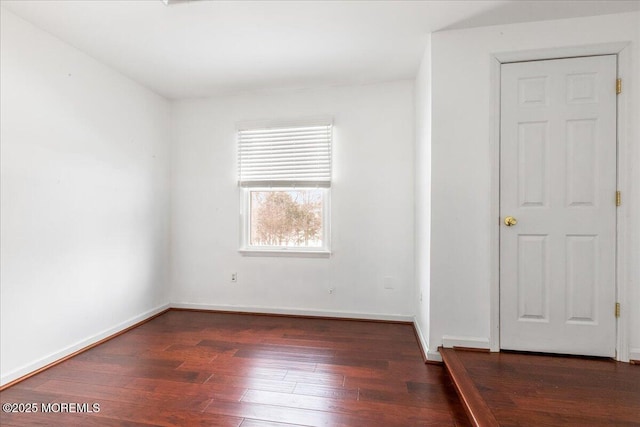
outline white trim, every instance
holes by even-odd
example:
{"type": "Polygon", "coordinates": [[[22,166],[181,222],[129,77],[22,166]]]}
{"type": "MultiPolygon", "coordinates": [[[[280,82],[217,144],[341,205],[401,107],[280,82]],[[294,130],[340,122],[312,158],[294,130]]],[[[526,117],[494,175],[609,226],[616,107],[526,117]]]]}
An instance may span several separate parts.
{"type": "Polygon", "coordinates": [[[494,226],[490,234],[490,262],[491,266],[490,277],[490,321],[489,344],[490,352],[500,352],[500,319],[499,315],[500,291],[499,287],[500,277],[500,180],[500,108],[501,64],[497,58],[491,58],[490,73],[491,87],[495,89],[490,91],[490,120],[491,170],[491,218],[495,220],[494,226]]]}
{"type": "Polygon", "coordinates": [[[434,352],[428,352],[427,355],[427,360],[431,362],[443,362],[443,360],[441,355],[438,350],[434,352]]]}
{"type": "Polygon", "coordinates": [[[252,314],[263,314],[286,315],[301,316],[324,317],[364,320],[373,320],[392,321],[414,323],[414,316],[410,315],[392,314],[381,314],[357,312],[319,310],[311,309],[299,309],[258,306],[224,305],[216,304],[204,304],[184,302],[170,304],[171,308],[216,311],[238,312],[252,314]]]}
{"type": "Polygon", "coordinates": [[[0,378],[0,386],[7,384],[17,379],[34,372],[48,365],[66,357],[103,339],[120,332],[134,325],[152,317],[159,313],[168,309],[170,304],[164,304],[139,315],[133,317],[99,333],[77,342],[63,349],[23,366],[8,373],[0,378]]]}
{"type": "Polygon", "coordinates": [[[443,347],[447,348],[460,347],[479,349],[489,349],[489,340],[484,338],[474,337],[470,337],[450,336],[446,335],[442,337],[443,347]]]}
{"type": "MultiPolygon", "coordinates": [[[[490,102],[493,114],[490,118],[490,126],[492,130],[491,141],[493,163],[498,158],[498,167],[493,167],[491,189],[493,204],[491,211],[493,218],[498,218],[492,227],[491,247],[492,251],[491,257],[492,281],[490,285],[490,333],[489,342],[491,351],[499,351],[499,317],[500,313],[499,298],[499,230],[499,178],[500,120],[499,111],[500,89],[500,63],[572,57],[614,54],[618,56],[618,76],[628,81],[632,79],[630,54],[629,50],[630,42],[619,42],[599,44],[545,49],[495,53],[491,54],[491,81],[490,102]],[[495,115],[496,102],[498,106],[498,115],[495,115]]],[[[627,266],[631,261],[630,241],[627,236],[630,229],[628,208],[623,204],[617,211],[618,232],[617,241],[617,281],[616,285],[617,299],[623,306],[628,299],[627,284],[630,280],[627,266]]],[[[618,124],[617,128],[618,142],[618,189],[623,191],[631,186],[631,168],[627,159],[631,150],[628,134],[629,111],[628,98],[624,92],[618,96],[618,124]]],[[[629,342],[629,317],[624,309],[621,317],[617,319],[616,361],[628,361],[630,357],[629,342]]],[[[627,88],[632,85],[627,83],[627,88]]]]}
{"type": "Polygon", "coordinates": [[[429,359],[428,354],[429,354],[429,350],[427,341],[424,338],[424,336],[420,327],[419,323],[415,317],[414,315],[413,319],[413,323],[416,333],[418,339],[418,343],[421,348],[422,352],[422,353],[426,358],[425,362],[430,360],[429,359]]]}
{"type": "Polygon", "coordinates": [[[285,248],[279,249],[239,249],[238,251],[242,256],[267,257],[288,257],[311,258],[331,258],[331,251],[327,250],[302,250],[295,248],[285,248]]]}
{"type": "Polygon", "coordinates": [[[640,348],[631,348],[629,351],[629,360],[640,361],[640,348]]]}
{"type": "Polygon", "coordinates": [[[573,57],[618,54],[628,46],[631,42],[618,42],[616,43],[606,43],[589,45],[575,46],[568,46],[557,48],[541,49],[518,51],[493,53],[491,56],[501,63],[519,62],[539,60],[556,59],[573,57]]]}
{"type": "MultiPolygon", "coordinates": [[[[621,303],[621,315],[617,320],[616,360],[628,362],[630,358],[629,340],[630,336],[630,327],[629,305],[628,283],[633,281],[630,276],[629,265],[633,265],[631,246],[630,231],[632,227],[630,220],[631,214],[628,203],[623,203],[617,209],[616,286],[616,301],[621,303]]],[[[629,96],[630,90],[624,90],[617,97],[617,116],[618,156],[617,160],[618,188],[623,194],[631,194],[632,168],[629,159],[632,153],[631,142],[629,135],[629,96]]],[[[618,77],[623,79],[623,85],[630,87],[632,78],[631,67],[631,60],[627,43],[618,53],[618,77]]]]}
{"type": "Polygon", "coordinates": [[[328,115],[323,116],[303,117],[302,118],[282,120],[276,119],[249,120],[236,123],[236,131],[256,129],[267,129],[285,127],[316,126],[333,125],[333,117],[328,115]]]}

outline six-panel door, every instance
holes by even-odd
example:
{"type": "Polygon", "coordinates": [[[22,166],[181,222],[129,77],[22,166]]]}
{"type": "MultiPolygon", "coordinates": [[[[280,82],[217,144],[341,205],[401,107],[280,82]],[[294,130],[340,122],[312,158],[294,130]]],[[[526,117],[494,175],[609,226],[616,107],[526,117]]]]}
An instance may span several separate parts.
{"type": "Polygon", "coordinates": [[[615,357],[615,318],[616,208],[615,203],[616,181],[616,55],[599,56],[503,64],[501,68],[500,259],[500,347],[504,349],[615,357]],[[518,223],[508,226],[503,222],[506,216],[513,216],[518,223]]]}

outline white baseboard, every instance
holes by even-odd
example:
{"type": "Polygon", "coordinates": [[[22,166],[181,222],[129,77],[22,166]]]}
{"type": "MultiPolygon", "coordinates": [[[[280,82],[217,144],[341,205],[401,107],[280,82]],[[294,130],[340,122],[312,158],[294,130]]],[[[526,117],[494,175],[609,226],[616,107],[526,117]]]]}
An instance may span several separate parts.
{"type": "Polygon", "coordinates": [[[438,351],[427,352],[427,357],[428,361],[433,362],[441,362],[443,361],[442,357],[438,351]]]}
{"type": "Polygon", "coordinates": [[[450,336],[446,335],[442,337],[443,347],[447,348],[460,347],[479,349],[490,349],[490,345],[489,340],[485,338],[470,337],[450,336]]]}
{"type": "Polygon", "coordinates": [[[425,362],[429,361],[429,357],[428,356],[429,352],[428,345],[427,341],[425,339],[419,324],[415,318],[415,316],[413,322],[416,333],[418,339],[418,343],[422,349],[422,353],[426,358],[425,362]]]}
{"type": "Polygon", "coordinates": [[[414,325],[418,339],[419,343],[426,358],[425,362],[442,362],[442,358],[438,351],[430,351],[427,342],[421,329],[419,324],[414,317],[414,325]]]}
{"type": "Polygon", "coordinates": [[[99,333],[89,337],[47,356],[33,362],[27,364],[0,377],[0,387],[17,379],[34,372],[48,365],[64,358],[103,339],[122,331],[155,315],[169,308],[169,304],[164,304],[146,312],[131,318],[99,333]]]}
{"type": "Polygon", "coordinates": [[[640,361],[640,348],[630,348],[629,351],[629,360],[640,361]]]}
{"type": "Polygon", "coordinates": [[[180,303],[171,303],[169,307],[179,309],[186,309],[235,312],[262,314],[289,315],[300,316],[330,317],[337,318],[365,320],[373,320],[392,321],[413,323],[415,316],[405,315],[393,315],[357,312],[333,311],[306,309],[277,308],[271,307],[225,305],[203,304],[182,302],[180,303]]]}

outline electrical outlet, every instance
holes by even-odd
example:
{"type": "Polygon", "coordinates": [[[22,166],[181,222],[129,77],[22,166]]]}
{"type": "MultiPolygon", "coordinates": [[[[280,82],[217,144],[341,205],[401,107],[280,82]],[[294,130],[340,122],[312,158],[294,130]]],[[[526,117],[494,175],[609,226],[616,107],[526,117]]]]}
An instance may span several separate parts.
{"type": "Polygon", "coordinates": [[[235,272],[231,274],[231,281],[232,283],[236,283],[237,281],[237,272],[236,274],[235,272]]]}

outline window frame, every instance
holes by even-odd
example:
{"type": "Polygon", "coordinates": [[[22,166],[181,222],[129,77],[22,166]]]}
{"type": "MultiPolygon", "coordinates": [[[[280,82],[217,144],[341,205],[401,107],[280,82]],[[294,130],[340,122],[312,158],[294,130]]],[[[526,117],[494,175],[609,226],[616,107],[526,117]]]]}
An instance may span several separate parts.
{"type": "Polygon", "coordinates": [[[239,219],[239,253],[248,256],[323,257],[331,257],[331,191],[333,160],[334,128],[333,117],[322,114],[322,116],[303,117],[280,120],[271,120],[244,121],[236,124],[238,171],[238,187],[240,212],[239,219]],[[251,178],[247,179],[243,173],[242,151],[243,143],[243,134],[248,131],[268,131],[291,128],[324,127],[329,127],[328,154],[329,152],[328,177],[325,170],[315,178],[298,175],[294,172],[295,177],[289,178],[277,176],[272,179],[251,178]],[[250,244],[251,206],[250,195],[252,191],[287,191],[305,189],[321,190],[323,202],[322,212],[323,242],[322,247],[280,246],[259,246],[250,244]]]}
{"type": "Polygon", "coordinates": [[[330,205],[331,187],[303,186],[289,186],[285,187],[275,186],[261,186],[259,187],[239,187],[240,195],[240,247],[239,252],[246,255],[267,255],[321,257],[328,257],[331,253],[331,248],[330,205]],[[318,247],[286,246],[274,246],[250,245],[250,239],[251,209],[251,191],[271,192],[286,191],[298,191],[300,190],[318,190],[322,192],[322,246],[318,247]]]}

